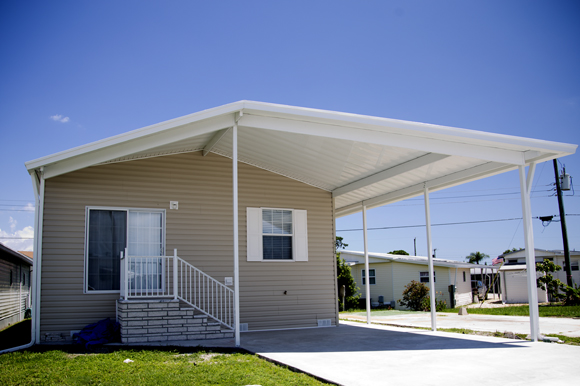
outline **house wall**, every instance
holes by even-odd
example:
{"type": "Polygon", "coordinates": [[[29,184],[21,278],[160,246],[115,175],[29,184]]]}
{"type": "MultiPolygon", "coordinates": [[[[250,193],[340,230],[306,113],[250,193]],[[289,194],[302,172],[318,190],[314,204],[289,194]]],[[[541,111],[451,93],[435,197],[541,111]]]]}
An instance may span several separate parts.
{"type": "MultiPolygon", "coordinates": [[[[83,294],[85,223],[85,206],[103,206],[166,209],[166,250],[169,255],[176,247],[179,256],[218,280],[233,276],[232,176],[231,160],[214,154],[203,157],[200,152],[195,152],[91,167],[46,180],[43,231],[43,252],[41,296],[41,337],[47,333],[68,333],[107,317],[115,318],[115,301],[120,293],[102,294],[83,294]],[[179,210],[169,210],[169,200],[179,202],[179,210]]],[[[317,319],[330,319],[335,326],[337,311],[332,202],[330,193],[248,165],[239,163],[240,322],[248,324],[249,330],[280,328],[312,327],[317,325],[317,319]],[[308,214],[308,262],[246,262],[246,207],[264,207],[306,209],[308,214]]]]}
{"type": "MultiPolygon", "coordinates": [[[[472,302],[471,279],[470,269],[466,268],[457,268],[457,277],[455,297],[456,306],[461,306],[473,303],[472,302]],[[463,281],[463,271],[467,280],[463,281]]],[[[455,278],[455,269],[449,269],[450,277],[450,282],[453,283],[455,278]]]]}
{"type": "MultiPolygon", "coordinates": [[[[384,296],[385,302],[396,301],[402,298],[402,294],[407,284],[414,280],[420,282],[420,272],[428,271],[428,266],[424,265],[395,262],[385,262],[383,263],[370,263],[370,269],[375,269],[376,277],[376,285],[370,285],[370,291],[372,302],[378,302],[378,296],[384,296]]],[[[436,278],[436,283],[437,299],[444,300],[449,305],[450,301],[448,289],[449,284],[453,283],[453,277],[450,276],[452,270],[454,275],[455,270],[445,267],[434,267],[436,278]]],[[[470,282],[465,285],[459,282],[459,277],[461,270],[458,269],[458,288],[456,295],[456,301],[460,301],[461,305],[471,303],[470,295],[471,291],[470,282]],[[467,287],[467,296],[465,293],[467,287]]],[[[362,285],[362,270],[364,270],[364,264],[358,264],[352,267],[352,272],[362,298],[366,298],[366,285],[362,285]]],[[[397,303],[395,307],[399,309],[403,308],[397,303]]],[[[469,269],[467,269],[467,277],[470,281],[469,273],[469,269]]]]}
{"type": "MultiPolygon", "coordinates": [[[[396,262],[398,263],[393,263],[393,271],[394,300],[402,299],[402,295],[406,285],[410,283],[413,280],[420,282],[420,272],[428,271],[428,266],[415,264],[396,262]]],[[[437,293],[436,298],[439,300],[445,300],[449,306],[449,296],[448,287],[450,283],[449,280],[449,268],[435,266],[434,270],[436,277],[435,289],[437,293]]],[[[405,309],[397,303],[397,309],[405,309]]]]}
{"type": "MultiPolygon", "coordinates": [[[[384,296],[384,302],[389,302],[393,300],[392,273],[392,264],[389,262],[384,262],[382,263],[376,263],[370,264],[370,269],[375,269],[375,280],[376,284],[370,286],[370,296],[372,302],[378,302],[378,296],[384,296]]],[[[355,280],[357,284],[361,298],[366,298],[366,285],[362,285],[362,272],[364,269],[364,264],[359,264],[352,267],[353,269],[353,275],[356,275],[355,280]]]]}
{"type": "MultiPolygon", "coordinates": [[[[501,283],[502,297],[505,302],[509,304],[518,303],[528,303],[527,280],[527,271],[524,267],[522,270],[501,270],[501,283]]],[[[547,302],[548,300],[547,292],[537,287],[537,291],[538,303],[547,302]]]]}
{"type": "Polygon", "coordinates": [[[30,306],[30,267],[24,263],[10,259],[0,257],[0,330],[23,319],[25,309],[30,306]],[[11,282],[11,275],[12,277],[12,285],[11,282]]]}
{"type": "MultiPolygon", "coordinates": [[[[565,263],[565,259],[562,255],[562,257],[555,257],[553,262],[563,268],[562,270],[554,273],[553,276],[558,279],[562,281],[563,283],[567,283],[566,274],[564,269],[565,263]]],[[[573,283],[580,286],[580,270],[578,271],[571,271],[573,283]]],[[[571,256],[570,259],[571,264],[573,267],[576,262],[580,267],[580,257],[576,256],[571,256]]]]}

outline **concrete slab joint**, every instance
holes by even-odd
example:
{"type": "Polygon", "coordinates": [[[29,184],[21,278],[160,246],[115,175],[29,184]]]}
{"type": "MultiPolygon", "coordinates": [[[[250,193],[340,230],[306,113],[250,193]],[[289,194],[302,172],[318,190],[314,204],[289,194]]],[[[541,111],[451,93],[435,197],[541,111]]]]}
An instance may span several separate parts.
{"type": "Polygon", "coordinates": [[[177,300],[157,299],[153,300],[117,300],[118,320],[121,326],[121,339],[122,343],[160,342],[164,341],[183,340],[216,339],[233,336],[233,331],[212,318],[196,310],[192,307],[185,306],[177,300]]]}

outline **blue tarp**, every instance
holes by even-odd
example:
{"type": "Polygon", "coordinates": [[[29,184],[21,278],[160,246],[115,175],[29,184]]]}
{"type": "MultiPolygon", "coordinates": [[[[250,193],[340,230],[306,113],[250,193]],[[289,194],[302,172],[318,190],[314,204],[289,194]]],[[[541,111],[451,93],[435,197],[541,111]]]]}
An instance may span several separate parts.
{"type": "Polygon", "coordinates": [[[119,337],[120,327],[119,323],[108,318],[106,318],[96,323],[88,325],[85,327],[78,333],[73,334],[73,339],[76,339],[78,344],[84,344],[87,349],[91,348],[93,346],[115,341],[119,341],[119,337]]]}

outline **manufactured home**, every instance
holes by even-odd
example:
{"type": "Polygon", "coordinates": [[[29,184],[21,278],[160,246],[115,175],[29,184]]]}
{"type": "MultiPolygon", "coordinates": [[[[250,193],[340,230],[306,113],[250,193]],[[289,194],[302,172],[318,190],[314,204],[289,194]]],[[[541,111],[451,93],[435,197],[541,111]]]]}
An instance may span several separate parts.
{"type": "MultiPolygon", "coordinates": [[[[421,282],[429,286],[429,277],[428,258],[421,256],[412,256],[369,252],[369,271],[367,276],[365,268],[365,257],[364,252],[350,251],[341,251],[341,256],[351,267],[351,271],[359,289],[359,293],[363,299],[366,293],[366,285],[370,286],[371,305],[388,304],[392,307],[398,309],[405,308],[398,304],[398,300],[402,299],[404,287],[412,281],[421,282]]],[[[479,265],[438,258],[433,258],[436,298],[446,302],[447,307],[463,306],[472,303],[471,275],[469,270],[479,265]]]]}
{"type": "Polygon", "coordinates": [[[24,319],[26,310],[31,306],[30,290],[31,286],[30,277],[31,267],[33,263],[30,257],[22,253],[13,250],[0,243],[0,330],[8,326],[21,321],[24,319]]]}
{"type": "MultiPolygon", "coordinates": [[[[181,117],[27,162],[36,197],[34,338],[38,343],[44,340],[66,340],[84,326],[110,316],[121,321],[123,341],[136,342],[226,337],[233,335],[238,346],[241,331],[338,326],[335,246],[335,218],[422,195],[428,204],[428,193],[518,168],[524,198],[530,195],[524,177],[532,178],[536,163],[574,153],[577,146],[573,145],[383,118],[250,101],[241,101],[181,117]]],[[[532,218],[525,208],[523,216],[532,218]]]]}

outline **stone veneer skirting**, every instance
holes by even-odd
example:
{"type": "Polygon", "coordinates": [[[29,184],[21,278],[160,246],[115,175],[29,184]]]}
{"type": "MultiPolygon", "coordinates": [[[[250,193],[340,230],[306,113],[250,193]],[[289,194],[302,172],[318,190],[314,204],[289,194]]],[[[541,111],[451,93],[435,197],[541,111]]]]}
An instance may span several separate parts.
{"type": "Polygon", "coordinates": [[[180,306],[179,300],[117,300],[117,315],[121,328],[121,343],[137,343],[209,339],[228,338],[233,337],[233,330],[226,327],[222,330],[222,324],[204,314],[197,313],[191,306],[180,306]]]}

